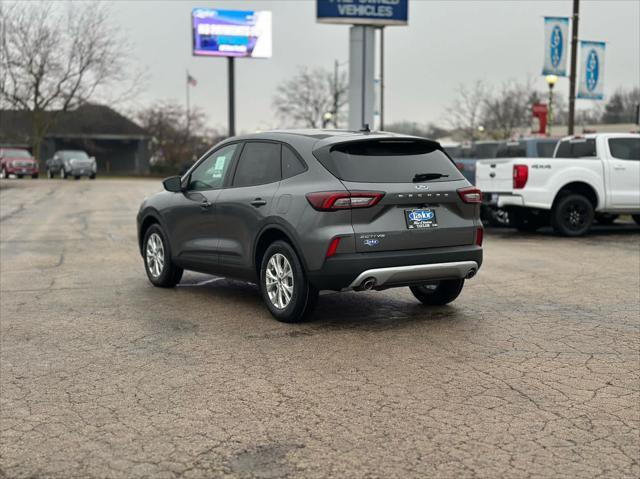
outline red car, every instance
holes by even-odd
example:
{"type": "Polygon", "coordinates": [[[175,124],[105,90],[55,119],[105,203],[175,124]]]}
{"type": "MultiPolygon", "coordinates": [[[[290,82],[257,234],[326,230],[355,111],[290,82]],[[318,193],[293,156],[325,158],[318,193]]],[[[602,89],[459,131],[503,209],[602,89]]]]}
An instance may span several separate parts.
{"type": "Polygon", "coordinates": [[[39,168],[38,163],[27,150],[16,148],[0,148],[0,178],[8,178],[12,173],[19,178],[26,176],[30,176],[35,179],[39,177],[39,168]]]}

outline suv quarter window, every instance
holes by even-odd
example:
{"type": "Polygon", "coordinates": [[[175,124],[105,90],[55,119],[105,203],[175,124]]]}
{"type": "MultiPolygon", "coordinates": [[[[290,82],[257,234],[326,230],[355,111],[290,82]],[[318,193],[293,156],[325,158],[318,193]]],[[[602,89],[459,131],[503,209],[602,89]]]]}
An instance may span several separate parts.
{"type": "Polygon", "coordinates": [[[306,166],[294,151],[293,149],[288,146],[283,144],[282,147],[282,179],[293,177],[307,170],[306,166]]]}
{"type": "Polygon", "coordinates": [[[281,177],[281,144],[273,142],[251,141],[247,141],[244,145],[239,157],[232,185],[234,187],[240,187],[260,185],[280,181],[281,177]]]}
{"type": "Polygon", "coordinates": [[[198,191],[218,189],[223,187],[225,177],[237,148],[239,144],[235,143],[223,147],[213,152],[205,159],[191,172],[187,189],[193,191],[198,191]]]}

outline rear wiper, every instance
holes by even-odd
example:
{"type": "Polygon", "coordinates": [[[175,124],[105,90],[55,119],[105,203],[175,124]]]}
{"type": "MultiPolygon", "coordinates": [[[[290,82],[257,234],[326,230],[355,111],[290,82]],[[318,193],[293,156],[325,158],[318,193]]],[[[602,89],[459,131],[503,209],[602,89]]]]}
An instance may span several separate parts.
{"type": "Polygon", "coordinates": [[[441,178],[446,177],[450,176],[449,175],[437,173],[423,173],[421,174],[416,174],[413,178],[412,182],[413,181],[414,183],[419,182],[427,181],[441,178]]]}

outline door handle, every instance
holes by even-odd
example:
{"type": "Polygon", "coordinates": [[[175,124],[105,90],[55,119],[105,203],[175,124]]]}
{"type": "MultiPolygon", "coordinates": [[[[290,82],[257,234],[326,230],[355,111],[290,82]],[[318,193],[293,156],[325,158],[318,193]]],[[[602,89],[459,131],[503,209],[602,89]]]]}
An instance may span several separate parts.
{"type": "Polygon", "coordinates": [[[615,167],[614,165],[614,169],[617,170],[623,170],[627,169],[623,166],[616,165],[615,167]]]}
{"type": "Polygon", "coordinates": [[[250,202],[250,203],[252,206],[257,207],[263,206],[267,204],[267,201],[262,199],[263,198],[257,198],[250,202]]]}
{"type": "Polygon", "coordinates": [[[209,208],[214,204],[205,199],[201,202],[200,207],[203,209],[207,209],[209,208]]]}

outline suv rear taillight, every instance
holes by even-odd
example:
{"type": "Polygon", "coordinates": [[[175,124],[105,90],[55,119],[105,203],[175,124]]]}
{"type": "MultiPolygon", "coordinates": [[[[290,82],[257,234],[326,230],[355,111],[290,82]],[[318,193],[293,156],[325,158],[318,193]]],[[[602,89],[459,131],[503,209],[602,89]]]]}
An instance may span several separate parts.
{"type": "Polygon", "coordinates": [[[517,164],[513,166],[513,189],[519,189],[524,188],[527,182],[528,178],[528,165],[517,165],[517,164]]]}
{"type": "Polygon", "coordinates": [[[333,211],[347,209],[372,207],[381,200],[385,193],[381,192],[374,192],[358,191],[354,192],[340,191],[332,191],[328,192],[321,192],[309,193],[305,196],[313,208],[320,211],[333,211]]]}
{"type": "Polygon", "coordinates": [[[482,198],[482,194],[479,188],[473,187],[465,187],[457,190],[458,193],[463,202],[468,203],[481,203],[482,198]]]}

